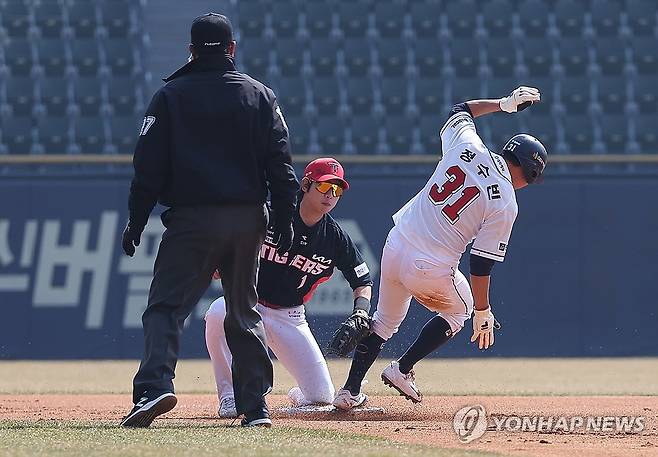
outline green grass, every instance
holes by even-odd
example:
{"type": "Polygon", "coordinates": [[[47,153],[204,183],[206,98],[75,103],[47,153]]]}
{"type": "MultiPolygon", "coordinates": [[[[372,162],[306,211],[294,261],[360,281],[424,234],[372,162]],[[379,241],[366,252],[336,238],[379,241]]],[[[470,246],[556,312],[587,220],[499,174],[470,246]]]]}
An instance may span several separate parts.
{"type": "Polygon", "coordinates": [[[115,425],[84,422],[43,421],[37,422],[13,422],[0,422],[0,455],[9,455],[17,457],[36,456],[52,456],[83,457],[99,455],[111,457],[116,456],[152,457],[187,456],[194,457],[216,455],[236,457],[298,457],[343,457],[398,457],[402,455],[412,457],[434,456],[439,457],[496,456],[500,454],[471,451],[432,448],[424,446],[400,444],[381,439],[332,431],[282,427],[267,429],[246,429],[235,427],[202,425],[194,426],[176,426],[168,425],[136,430],[122,429],[115,425]]]}
{"type": "MultiPolygon", "coordinates": [[[[417,380],[425,395],[658,395],[658,385],[655,381],[656,358],[524,359],[487,358],[483,359],[434,359],[422,361],[416,367],[417,380]]],[[[129,393],[133,376],[138,366],[138,361],[0,361],[0,394],[37,393],[129,393]]],[[[214,393],[215,387],[210,360],[181,360],[177,369],[176,388],[178,393],[214,393]]],[[[371,381],[366,387],[367,393],[391,395],[391,391],[379,381],[379,374],[388,361],[380,359],[370,371],[367,378],[371,381]]],[[[283,394],[296,383],[281,365],[275,364],[275,394],[283,394]]],[[[329,365],[334,383],[337,387],[344,382],[349,368],[349,360],[331,360],[329,365]]]]}

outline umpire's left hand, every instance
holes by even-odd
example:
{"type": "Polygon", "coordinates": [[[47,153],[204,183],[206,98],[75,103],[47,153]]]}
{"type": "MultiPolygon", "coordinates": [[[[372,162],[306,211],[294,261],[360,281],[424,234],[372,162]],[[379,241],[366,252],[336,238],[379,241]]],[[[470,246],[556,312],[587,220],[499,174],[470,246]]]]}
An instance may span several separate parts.
{"type": "Polygon", "coordinates": [[[131,257],[134,255],[136,246],[139,246],[141,238],[141,230],[138,231],[131,227],[129,222],[123,232],[122,242],[122,246],[125,254],[131,257]]]}

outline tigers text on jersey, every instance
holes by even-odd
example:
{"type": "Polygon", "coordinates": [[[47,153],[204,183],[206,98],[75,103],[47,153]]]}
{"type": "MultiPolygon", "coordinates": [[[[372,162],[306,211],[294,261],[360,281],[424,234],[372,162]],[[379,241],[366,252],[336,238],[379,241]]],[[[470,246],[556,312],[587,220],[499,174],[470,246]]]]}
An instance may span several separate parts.
{"type": "Polygon", "coordinates": [[[261,248],[257,288],[259,299],[279,307],[296,307],[309,301],[318,285],[328,280],[333,273],[335,267],[340,270],[353,289],[372,284],[368,268],[361,254],[349,236],[330,215],[326,215],[312,227],[308,227],[301,219],[298,208],[294,214],[294,243],[290,251],[282,257],[276,253],[276,242],[279,238],[272,225],[268,227],[266,239],[261,248]]]}
{"type": "Polygon", "coordinates": [[[471,249],[472,254],[498,261],[504,260],[512,228],[518,209],[510,172],[503,157],[488,150],[478,135],[472,117],[465,104],[456,106],[441,131],[443,156],[425,187],[393,216],[393,220],[404,237],[413,245],[429,256],[445,264],[456,266],[467,245],[475,239],[471,249]]]}

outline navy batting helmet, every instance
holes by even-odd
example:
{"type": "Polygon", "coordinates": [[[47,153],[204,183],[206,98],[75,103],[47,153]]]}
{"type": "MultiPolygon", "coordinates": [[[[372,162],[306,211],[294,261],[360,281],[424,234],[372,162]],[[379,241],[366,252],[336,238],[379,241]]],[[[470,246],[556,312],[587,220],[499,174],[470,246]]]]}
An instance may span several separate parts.
{"type": "Polygon", "coordinates": [[[543,182],[542,175],[547,162],[547,153],[545,148],[537,138],[527,134],[517,134],[510,139],[503,147],[502,154],[507,157],[512,156],[522,169],[525,178],[528,184],[543,182]]]}

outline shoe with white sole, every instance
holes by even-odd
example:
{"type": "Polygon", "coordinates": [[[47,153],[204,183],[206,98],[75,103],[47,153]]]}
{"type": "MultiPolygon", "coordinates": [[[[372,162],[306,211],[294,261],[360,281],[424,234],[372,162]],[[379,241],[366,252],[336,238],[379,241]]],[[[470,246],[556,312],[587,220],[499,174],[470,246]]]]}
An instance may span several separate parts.
{"type": "Polygon", "coordinates": [[[269,411],[267,406],[264,402],[259,408],[253,411],[246,413],[244,418],[242,419],[241,424],[242,427],[272,427],[272,422],[269,415],[269,411]]]}
{"type": "Polygon", "coordinates": [[[164,414],[174,408],[177,402],[176,396],[171,392],[148,395],[146,392],[135,405],[129,414],[121,421],[120,425],[126,427],[134,427],[139,428],[148,427],[157,416],[164,414]]]}
{"type": "Polygon", "coordinates": [[[345,389],[341,389],[337,391],[337,392],[333,401],[333,405],[337,408],[343,410],[349,410],[363,405],[367,402],[368,398],[364,393],[358,393],[357,395],[353,395],[349,390],[345,389]]]}
{"type": "Polygon", "coordinates": [[[219,417],[228,419],[237,418],[238,416],[236,408],[235,401],[234,397],[225,397],[221,399],[219,407],[218,412],[219,417]]]}
{"type": "Polygon", "coordinates": [[[414,403],[418,403],[422,401],[422,395],[415,383],[415,376],[413,370],[406,374],[402,373],[399,368],[399,363],[396,361],[392,361],[389,366],[384,369],[381,375],[381,378],[384,384],[395,389],[403,396],[414,403]]]}

